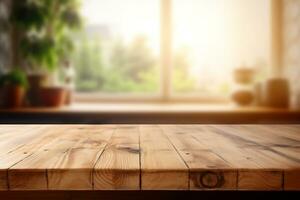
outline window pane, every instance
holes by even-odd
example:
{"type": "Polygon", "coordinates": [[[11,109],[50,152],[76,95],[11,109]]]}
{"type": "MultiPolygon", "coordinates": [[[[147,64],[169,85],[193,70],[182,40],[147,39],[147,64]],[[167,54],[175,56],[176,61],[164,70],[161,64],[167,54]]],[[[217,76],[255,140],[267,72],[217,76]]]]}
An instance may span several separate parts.
{"type": "Polygon", "coordinates": [[[73,59],[77,74],[76,83],[77,91],[84,92],[123,93],[157,93],[159,90],[160,75],[159,64],[159,51],[160,47],[159,40],[159,20],[160,14],[159,5],[159,0],[84,0],[82,3],[82,13],[85,19],[86,24],[83,32],[76,36],[76,49],[73,59]]]}
{"type": "Polygon", "coordinates": [[[269,64],[270,28],[270,0],[173,0],[173,78],[172,84],[174,93],[181,95],[185,94],[208,95],[220,95],[224,96],[229,94],[232,87],[232,75],[233,69],[244,65],[258,69],[259,73],[265,74],[269,64]]]}

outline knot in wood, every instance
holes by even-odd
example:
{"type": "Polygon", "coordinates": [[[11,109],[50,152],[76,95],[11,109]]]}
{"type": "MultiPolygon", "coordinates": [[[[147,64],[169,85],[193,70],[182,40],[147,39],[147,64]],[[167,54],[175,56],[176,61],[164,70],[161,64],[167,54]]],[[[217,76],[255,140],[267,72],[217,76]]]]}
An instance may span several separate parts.
{"type": "Polygon", "coordinates": [[[119,150],[126,151],[130,153],[139,154],[140,153],[140,149],[131,147],[118,147],[119,150]]]}
{"type": "Polygon", "coordinates": [[[224,176],[222,172],[204,171],[206,172],[203,172],[199,175],[198,180],[199,185],[204,188],[210,188],[208,189],[218,188],[222,187],[224,183],[224,176]]]}

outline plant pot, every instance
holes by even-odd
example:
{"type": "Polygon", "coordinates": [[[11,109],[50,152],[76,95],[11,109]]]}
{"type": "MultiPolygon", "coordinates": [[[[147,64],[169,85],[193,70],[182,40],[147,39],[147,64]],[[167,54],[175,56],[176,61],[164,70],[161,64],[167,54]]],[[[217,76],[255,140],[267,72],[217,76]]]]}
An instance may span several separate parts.
{"type": "Polygon", "coordinates": [[[44,88],[40,88],[39,91],[39,98],[41,102],[41,105],[47,107],[59,107],[65,105],[66,94],[66,90],[64,88],[58,87],[46,87],[44,88]]]}
{"type": "Polygon", "coordinates": [[[6,86],[1,89],[3,93],[3,107],[6,108],[17,108],[22,107],[24,102],[25,96],[25,89],[23,86],[13,85],[8,85],[10,86],[6,86]]]}
{"type": "Polygon", "coordinates": [[[35,107],[38,106],[42,106],[41,101],[39,97],[40,88],[44,85],[48,78],[47,75],[43,74],[31,74],[33,75],[28,75],[29,88],[27,96],[29,101],[29,103],[30,105],[35,107]]]}

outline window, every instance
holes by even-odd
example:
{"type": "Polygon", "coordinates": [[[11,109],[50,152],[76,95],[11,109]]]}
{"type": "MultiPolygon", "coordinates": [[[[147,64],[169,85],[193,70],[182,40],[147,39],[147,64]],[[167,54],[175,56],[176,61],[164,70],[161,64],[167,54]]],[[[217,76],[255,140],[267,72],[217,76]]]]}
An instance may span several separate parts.
{"type": "Polygon", "coordinates": [[[87,23],[83,32],[74,36],[76,40],[76,49],[73,60],[77,73],[76,88],[81,97],[93,96],[103,100],[105,97],[114,98],[171,100],[204,99],[208,97],[217,98],[227,98],[233,88],[232,75],[234,68],[244,65],[254,67],[263,77],[267,72],[270,62],[269,58],[270,50],[270,0],[108,0],[83,0],[82,5],[82,13],[87,23]]]}
{"type": "Polygon", "coordinates": [[[269,64],[268,56],[269,52],[269,9],[269,2],[265,0],[173,0],[173,69],[173,90],[175,94],[180,95],[188,94],[199,95],[215,95],[224,96],[230,93],[232,76],[233,69],[242,65],[264,68],[266,69],[269,64]]]}
{"type": "Polygon", "coordinates": [[[77,72],[77,78],[76,87],[79,92],[90,92],[106,94],[134,95],[139,94],[145,95],[152,94],[157,94],[159,91],[160,74],[159,59],[160,52],[159,34],[159,21],[160,13],[158,0],[145,1],[137,0],[84,0],[82,7],[82,13],[86,21],[86,26],[84,32],[77,36],[77,49],[74,56],[74,61],[77,72]]]}

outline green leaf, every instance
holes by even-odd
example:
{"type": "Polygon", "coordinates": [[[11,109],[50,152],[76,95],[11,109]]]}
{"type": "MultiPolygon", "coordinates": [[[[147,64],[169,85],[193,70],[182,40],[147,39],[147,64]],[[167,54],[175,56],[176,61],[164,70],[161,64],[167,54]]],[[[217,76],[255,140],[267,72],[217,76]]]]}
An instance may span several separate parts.
{"type": "Polygon", "coordinates": [[[0,86],[9,85],[16,85],[24,87],[28,87],[28,83],[26,74],[21,70],[19,69],[14,69],[14,70],[0,77],[0,86]]]}

